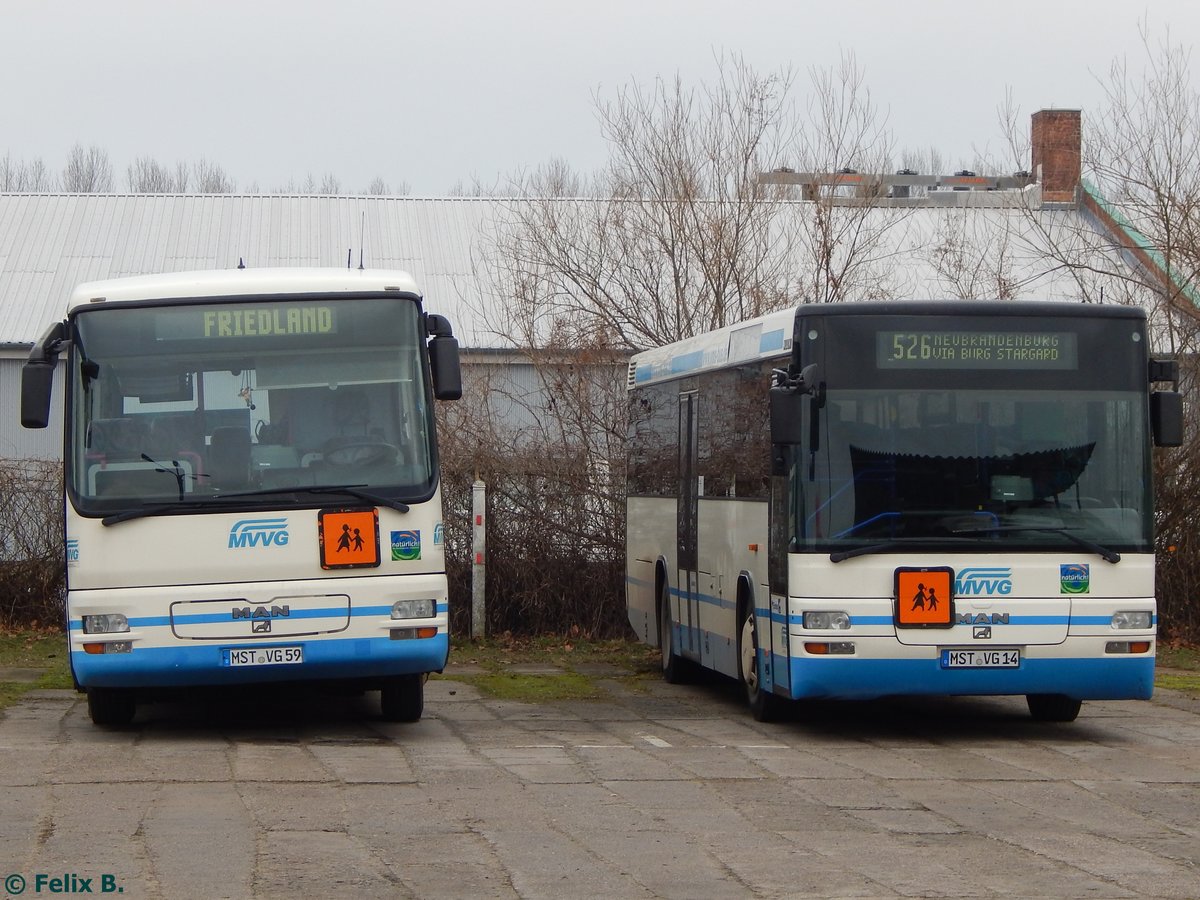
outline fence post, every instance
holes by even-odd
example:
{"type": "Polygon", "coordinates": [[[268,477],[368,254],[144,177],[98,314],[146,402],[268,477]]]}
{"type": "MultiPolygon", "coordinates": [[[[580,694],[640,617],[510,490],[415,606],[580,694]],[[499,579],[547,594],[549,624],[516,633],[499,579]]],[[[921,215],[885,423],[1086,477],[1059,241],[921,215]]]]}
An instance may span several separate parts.
{"type": "Polygon", "coordinates": [[[485,528],[486,484],[478,478],[472,484],[472,528],[473,532],[472,555],[472,602],[471,633],[473,638],[478,639],[485,637],[486,614],[485,609],[486,564],[485,555],[486,549],[485,528]]]}

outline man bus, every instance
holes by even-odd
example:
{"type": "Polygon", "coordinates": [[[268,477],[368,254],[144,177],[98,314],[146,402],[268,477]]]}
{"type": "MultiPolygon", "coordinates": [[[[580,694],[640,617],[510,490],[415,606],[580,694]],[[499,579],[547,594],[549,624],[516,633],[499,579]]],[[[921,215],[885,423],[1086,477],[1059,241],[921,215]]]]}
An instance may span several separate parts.
{"type": "Polygon", "coordinates": [[[121,724],[132,720],[138,700],[162,689],[278,682],[336,682],[379,691],[384,718],[405,722],[421,717],[426,674],[443,669],[448,653],[448,614],[438,465],[432,401],[461,396],[457,342],[446,319],[423,312],[421,291],[406,272],[325,269],[243,269],[134,277],[80,285],[70,300],[65,321],[55,322],[32,350],[22,378],[22,424],[45,428],[59,357],[65,355],[66,610],[71,668],[95,724],[121,724]]]}
{"type": "Polygon", "coordinates": [[[755,717],[769,720],[791,699],[870,698],[895,694],[983,695],[1023,694],[1037,720],[1072,721],[1084,699],[1150,697],[1156,656],[1151,446],[1181,443],[1183,402],[1176,391],[1150,391],[1154,382],[1175,380],[1174,364],[1149,358],[1145,314],[1137,308],[1042,302],[891,302],[802,306],[634,355],[629,370],[627,601],[630,624],[645,642],[661,646],[664,675],[675,682],[696,664],[741,680],[755,717]]]}

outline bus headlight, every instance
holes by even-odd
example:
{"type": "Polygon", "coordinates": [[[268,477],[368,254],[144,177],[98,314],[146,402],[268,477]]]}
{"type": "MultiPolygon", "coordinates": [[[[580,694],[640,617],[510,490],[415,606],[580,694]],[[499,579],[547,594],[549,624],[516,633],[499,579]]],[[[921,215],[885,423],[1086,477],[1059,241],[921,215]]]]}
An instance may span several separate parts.
{"type": "Polygon", "coordinates": [[[393,605],[391,612],[391,619],[429,618],[435,615],[435,601],[431,599],[410,599],[397,601],[393,605]]]}
{"type": "Polygon", "coordinates": [[[85,634],[99,634],[124,633],[130,630],[127,618],[124,614],[110,613],[111,614],[88,615],[83,616],[83,630],[85,634]]]}
{"type": "Polygon", "coordinates": [[[851,624],[849,615],[845,612],[839,611],[812,611],[803,613],[803,625],[804,629],[823,630],[848,630],[851,624]]]}
{"type": "Polygon", "coordinates": [[[1128,629],[1150,629],[1152,622],[1152,615],[1150,611],[1117,611],[1112,617],[1111,624],[1112,628],[1121,630],[1128,629]]]}

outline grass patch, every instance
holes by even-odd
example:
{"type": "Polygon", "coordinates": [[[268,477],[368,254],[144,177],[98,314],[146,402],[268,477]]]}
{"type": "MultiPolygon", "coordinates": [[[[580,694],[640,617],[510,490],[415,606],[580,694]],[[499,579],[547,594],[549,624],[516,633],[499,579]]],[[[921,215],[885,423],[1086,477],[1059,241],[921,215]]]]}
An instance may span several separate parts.
{"type": "Polygon", "coordinates": [[[526,638],[503,635],[483,640],[453,638],[450,656],[452,666],[476,666],[481,672],[455,672],[452,679],[472,685],[494,698],[529,703],[602,699],[606,694],[600,679],[616,679],[636,690],[646,679],[661,677],[658,650],[632,640],[583,640],[576,637],[549,636],[526,638]],[[514,667],[531,665],[553,667],[559,671],[535,674],[513,671],[514,667]]]}
{"type": "Polygon", "coordinates": [[[1173,646],[1167,646],[1160,644],[1156,652],[1158,666],[1189,671],[1200,672],[1200,648],[1179,645],[1173,646]]]}
{"type": "Polygon", "coordinates": [[[42,670],[42,674],[33,683],[5,681],[0,673],[0,710],[12,705],[26,692],[37,689],[72,689],[73,683],[69,669],[66,639],[59,630],[37,630],[0,633],[0,667],[42,670]]]}
{"type": "Polygon", "coordinates": [[[568,701],[593,700],[603,696],[603,692],[592,678],[574,673],[536,675],[507,672],[465,676],[458,679],[472,684],[492,697],[497,699],[536,703],[568,701]]]}
{"type": "Polygon", "coordinates": [[[1155,686],[1161,688],[1187,693],[1191,696],[1200,698],[1200,672],[1186,674],[1171,672],[1157,672],[1155,679],[1155,686]]]}
{"type": "Polygon", "coordinates": [[[1200,698],[1200,647],[1177,645],[1160,645],[1157,649],[1155,683],[1156,687],[1183,692],[1191,696],[1200,698]]]}
{"type": "Polygon", "coordinates": [[[1156,687],[1182,692],[1194,697],[1200,698],[1200,648],[1178,644],[1172,645],[1160,645],[1157,649],[1155,683],[1156,687]]]}
{"type": "Polygon", "coordinates": [[[569,669],[603,662],[639,674],[657,673],[659,662],[658,650],[633,640],[588,640],[570,637],[548,636],[523,638],[504,635],[482,640],[452,637],[451,660],[454,664],[475,665],[499,672],[512,665],[554,665],[569,669]]]}

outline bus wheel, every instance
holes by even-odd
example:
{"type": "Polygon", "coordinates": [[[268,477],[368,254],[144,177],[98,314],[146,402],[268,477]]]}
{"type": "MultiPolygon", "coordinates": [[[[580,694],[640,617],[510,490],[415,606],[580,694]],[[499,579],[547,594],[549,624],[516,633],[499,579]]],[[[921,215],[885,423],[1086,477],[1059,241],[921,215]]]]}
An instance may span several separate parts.
{"type": "Polygon", "coordinates": [[[1065,695],[1057,694],[1031,694],[1026,696],[1027,703],[1031,717],[1036,721],[1051,722],[1073,722],[1077,717],[1081,708],[1081,700],[1071,698],[1065,695]]]}
{"type": "Polygon", "coordinates": [[[762,687],[759,667],[756,619],[752,606],[748,603],[743,605],[743,611],[738,643],[739,676],[744,688],[748,704],[755,719],[764,722],[774,721],[780,716],[784,701],[762,687]]]}
{"type": "Polygon", "coordinates": [[[414,674],[394,677],[384,684],[380,691],[381,710],[384,720],[394,722],[416,722],[421,718],[423,711],[423,701],[424,675],[414,674]]]}
{"type": "Polygon", "coordinates": [[[672,684],[682,684],[687,682],[688,661],[677,654],[674,642],[674,631],[671,620],[669,598],[669,589],[664,579],[660,590],[659,607],[659,635],[663,676],[666,682],[672,684]]]}
{"type": "Polygon", "coordinates": [[[136,699],[131,691],[108,688],[90,688],[86,690],[89,714],[93,724],[103,726],[120,726],[127,725],[133,720],[136,710],[136,699]]]}

